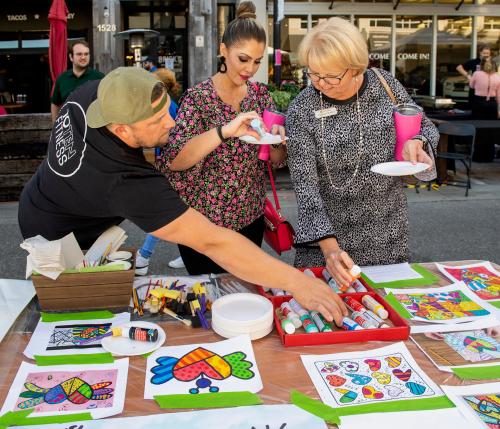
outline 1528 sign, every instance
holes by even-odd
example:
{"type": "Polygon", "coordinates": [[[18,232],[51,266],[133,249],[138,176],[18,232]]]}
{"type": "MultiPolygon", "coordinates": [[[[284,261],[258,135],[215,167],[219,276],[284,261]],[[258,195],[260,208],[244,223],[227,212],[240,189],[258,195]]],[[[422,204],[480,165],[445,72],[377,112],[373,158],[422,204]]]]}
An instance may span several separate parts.
{"type": "Polygon", "coordinates": [[[97,26],[97,30],[100,32],[113,32],[117,30],[117,28],[116,24],[98,24],[97,26]]]}

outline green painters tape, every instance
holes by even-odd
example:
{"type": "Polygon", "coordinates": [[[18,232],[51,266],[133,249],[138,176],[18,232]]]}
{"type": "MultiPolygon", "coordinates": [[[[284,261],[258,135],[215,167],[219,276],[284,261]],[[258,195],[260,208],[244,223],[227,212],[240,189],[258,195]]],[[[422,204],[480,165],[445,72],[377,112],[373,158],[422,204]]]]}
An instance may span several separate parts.
{"type": "Polygon", "coordinates": [[[290,397],[291,403],[304,410],[324,420],[328,423],[333,424],[340,425],[340,418],[335,409],[325,404],[318,400],[312,398],[296,390],[292,390],[290,397]]]}
{"type": "Polygon", "coordinates": [[[369,279],[366,275],[362,273],[361,276],[366,283],[371,287],[375,289],[388,288],[399,288],[424,286],[431,285],[438,282],[441,278],[439,276],[432,273],[420,265],[415,263],[409,265],[423,278],[403,280],[379,283],[376,283],[369,279]]]}
{"type": "Polygon", "coordinates": [[[231,407],[255,405],[259,405],[263,403],[259,396],[253,393],[246,391],[242,392],[225,392],[198,394],[197,395],[187,394],[160,395],[154,397],[160,408],[181,409],[189,409],[216,408],[231,407]]]}
{"type": "Polygon", "coordinates": [[[0,427],[36,425],[55,423],[65,423],[77,421],[92,420],[92,416],[91,413],[68,414],[63,415],[36,417],[27,418],[34,410],[24,410],[22,411],[10,412],[6,413],[0,417],[0,427]]]}
{"type": "Polygon", "coordinates": [[[490,304],[498,308],[500,308],[500,301],[492,301],[494,302],[488,301],[490,304]]]}
{"type": "Polygon", "coordinates": [[[43,322],[57,322],[61,321],[82,320],[105,319],[109,319],[115,317],[113,313],[107,310],[102,310],[100,311],[77,312],[73,313],[51,313],[41,312],[41,318],[43,322]]]}
{"type": "Polygon", "coordinates": [[[412,316],[400,302],[396,299],[395,295],[391,292],[389,294],[384,297],[385,301],[402,317],[406,319],[412,319],[412,316]]]}
{"type": "Polygon", "coordinates": [[[500,365],[491,365],[493,366],[475,367],[473,366],[467,367],[451,368],[454,374],[460,378],[466,380],[479,380],[496,379],[500,378],[500,365]]]}
{"type": "Polygon", "coordinates": [[[39,366],[62,365],[67,365],[90,364],[94,364],[113,363],[114,359],[111,353],[103,352],[104,353],[88,354],[62,355],[46,356],[35,355],[34,357],[37,365],[39,366]]]}
{"type": "Polygon", "coordinates": [[[412,411],[442,409],[455,407],[452,401],[445,396],[440,396],[438,397],[421,399],[403,400],[380,403],[372,403],[363,405],[351,406],[336,408],[336,412],[339,417],[351,415],[385,412],[412,411]]]}

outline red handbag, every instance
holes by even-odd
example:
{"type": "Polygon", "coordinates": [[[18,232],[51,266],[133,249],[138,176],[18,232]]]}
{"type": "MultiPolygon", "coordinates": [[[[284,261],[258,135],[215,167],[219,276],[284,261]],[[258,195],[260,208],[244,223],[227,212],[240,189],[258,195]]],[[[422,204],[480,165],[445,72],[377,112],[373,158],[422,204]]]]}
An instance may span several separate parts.
{"type": "Polygon", "coordinates": [[[280,255],[285,251],[291,250],[293,246],[295,232],[292,226],[281,214],[281,209],[276,190],[270,161],[267,162],[270,181],[274,197],[275,207],[268,198],[266,198],[264,212],[265,229],[264,234],[264,239],[267,244],[280,255]]]}

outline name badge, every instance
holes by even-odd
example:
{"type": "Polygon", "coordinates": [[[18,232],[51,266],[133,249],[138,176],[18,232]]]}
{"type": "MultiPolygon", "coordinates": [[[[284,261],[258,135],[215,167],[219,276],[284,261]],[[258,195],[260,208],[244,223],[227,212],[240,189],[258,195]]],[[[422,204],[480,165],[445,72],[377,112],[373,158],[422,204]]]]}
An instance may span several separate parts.
{"type": "Polygon", "coordinates": [[[318,110],[314,111],[314,116],[315,114],[316,119],[319,119],[332,116],[335,115],[337,115],[338,111],[336,107],[325,108],[327,109],[318,110]]]}

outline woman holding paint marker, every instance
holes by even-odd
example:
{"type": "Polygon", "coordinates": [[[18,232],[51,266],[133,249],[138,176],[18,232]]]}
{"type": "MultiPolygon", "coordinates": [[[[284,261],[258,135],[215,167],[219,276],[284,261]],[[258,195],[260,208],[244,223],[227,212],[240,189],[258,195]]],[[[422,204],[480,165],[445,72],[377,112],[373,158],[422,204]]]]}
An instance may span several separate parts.
{"type": "MultiPolygon", "coordinates": [[[[361,265],[377,265],[403,262],[409,259],[407,204],[400,178],[371,173],[370,169],[373,165],[394,160],[395,144],[395,133],[393,117],[393,103],[382,81],[372,69],[368,69],[368,50],[364,38],[356,27],[341,18],[333,18],[315,27],[304,37],[299,48],[299,61],[307,67],[312,86],[305,89],[296,97],[289,108],[286,123],[288,142],[288,163],[298,202],[298,225],[296,229],[296,267],[325,266],[341,289],[347,287],[357,276],[352,270],[354,263],[361,265]]],[[[425,151],[426,146],[436,147],[439,135],[434,125],[424,115],[419,133],[403,144],[403,160],[423,162],[432,165],[431,150],[425,151]]],[[[398,103],[414,103],[403,87],[389,72],[379,70],[398,103]]],[[[423,180],[431,179],[427,170],[426,177],[418,176],[423,180]]]]}
{"type": "MultiPolygon", "coordinates": [[[[266,191],[265,164],[258,159],[259,146],[242,142],[237,138],[246,134],[259,139],[258,133],[249,127],[252,119],[260,119],[265,109],[274,109],[274,104],[265,85],[248,82],[258,70],[262,58],[266,53],[266,36],[264,28],[255,20],[255,5],[251,2],[242,2],[238,8],[236,19],[229,23],[225,30],[220,48],[222,56],[218,71],[214,76],[188,90],[183,97],[178,113],[175,128],[171,131],[169,141],[162,151],[158,167],[164,173],[185,202],[209,218],[213,223],[240,232],[260,247],[264,231],[264,220],[263,216],[266,191]]],[[[222,268],[206,257],[185,246],[178,246],[187,270],[191,274],[217,273],[224,272],[222,268]]],[[[271,149],[270,159],[274,163],[281,163],[286,157],[285,145],[271,149]]],[[[276,126],[270,132],[284,137],[284,128],[276,126]]]]}

